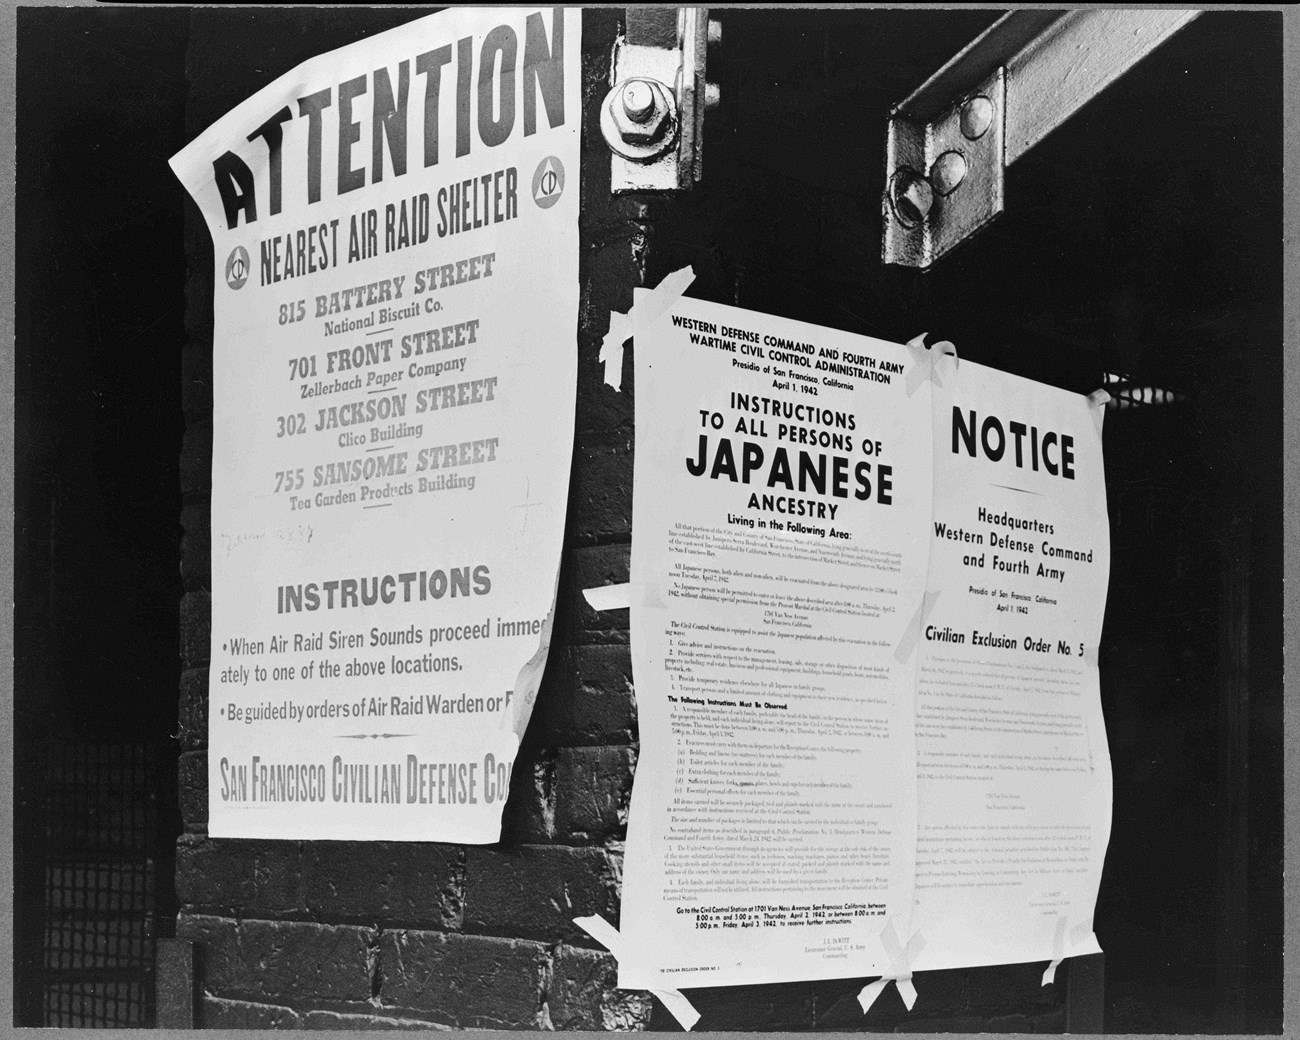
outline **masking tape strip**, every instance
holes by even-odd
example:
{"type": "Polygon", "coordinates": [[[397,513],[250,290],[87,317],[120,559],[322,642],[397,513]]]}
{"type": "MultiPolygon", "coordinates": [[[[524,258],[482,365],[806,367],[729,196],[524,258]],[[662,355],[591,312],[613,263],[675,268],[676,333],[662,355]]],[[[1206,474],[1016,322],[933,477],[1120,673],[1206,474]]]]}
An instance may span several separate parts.
{"type": "Polygon", "coordinates": [[[654,322],[670,309],[694,280],[693,269],[689,266],[664,277],[648,298],[643,298],[640,311],[634,306],[627,312],[611,311],[609,329],[601,344],[599,360],[604,366],[604,382],[615,390],[621,392],[624,344],[633,334],[635,321],[639,319],[648,324],[654,322]]]}
{"type": "Polygon", "coordinates": [[[865,1015],[890,982],[894,982],[907,1010],[911,1011],[916,1003],[917,995],[908,966],[919,954],[926,944],[924,937],[919,933],[912,935],[905,949],[899,941],[894,926],[894,919],[890,918],[881,934],[881,941],[891,962],[891,970],[881,978],[865,986],[858,995],[858,1001],[865,1015]]]}
{"type": "Polygon", "coordinates": [[[664,1005],[686,1031],[690,1031],[700,1018],[699,1014],[681,992],[669,986],[659,971],[641,962],[616,929],[599,915],[574,918],[574,922],[610,952],[620,964],[634,965],[639,972],[654,979],[663,981],[663,986],[653,986],[649,989],[664,1005]]]}
{"type": "Polygon", "coordinates": [[[954,369],[960,362],[955,346],[949,341],[941,341],[926,349],[924,342],[926,333],[922,333],[905,344],[913,361],[906,374],[904,387],[906,396],[910,398],[923,383],[929,380],[939,387],[943,385],[940,373],[940,358],[951,356],[954,360],[954,369]]]}
{"type": "Polygon", "coordinates": [[[943,384],[940,374],[942,359],[946,357],[953,357],[954,372],[958,367],[960,362],[955,345],[948,341],[942,341],[930,347],[931,359],[931,378],[936,386],[942,388],[943,384]]]}
{"type": "Polygon", "coordinates": [[[611,310],[608,332],[602,341],[598,360],[604,364],[604,382],[616,391],[621,392],[621,384],[625,341],[633,335],[631,314],[611,310]]]}
{"type": "Polygon", "coordinates": [[[693,267],[688,266],[666,275],[649,295],[643,298],[640,311],[632,310],[645,324],[651,324],[663,316],[677,301],[694,280],[693,267]]]}
{"type": "Polygon", "coordinates": [[[885,976],[864,987],[857,997],[864,1014],[868,1012],[891,980],[885,976]]]}
{"type": "Polygon", "coordinates": [[[904,387],[906,396],[910,398],[930,376],[929,356],[924,344],[926,333],[922,332],[905,344],[911,356],[912,364],[909,368],[905,378],[904,387]]]}
{"type": "Polygon", "coordinates": [[[630,607],[631,583],[621,583],[584,589],[583,594],[588,603],[594,610],[601,611],[617,609],[625,609],[630,607]]]}
{"type": "Polygon", "coordinates": [[[907,663],[915,649],[920,637],[921,628],[932,612],[940,595],[941,589],[924,593],[922,601],[906,628],[895,651],[894,658],[900,664],[907,663]]]}
{"type": "Polygon", "coordinates": [[[1064,947],[1067,924],[1067,918],[1063,915],[1058,917],[1053,940],[1053,950],[1052,959],[1045,970],[1042,979],[1042,987],[1054,983],[1056,970],[1064,958],[1064,947]]]}
{"type": "Polygon", "coordinates": [[[1099,667],[1099,646],[1090,646],[1084,645],[1082,653],[1082,659],[1085,665],[1095,667],[1099,667]]]}
{"type": "Polygon", "coordinates": [[[1089,404],[1095,407],[1092,416],[1099,437],[1101,436],[1106,404],[1111,400],[1111,396],[1105,389],[1099,388],[1088,395],[1089,404]]]}

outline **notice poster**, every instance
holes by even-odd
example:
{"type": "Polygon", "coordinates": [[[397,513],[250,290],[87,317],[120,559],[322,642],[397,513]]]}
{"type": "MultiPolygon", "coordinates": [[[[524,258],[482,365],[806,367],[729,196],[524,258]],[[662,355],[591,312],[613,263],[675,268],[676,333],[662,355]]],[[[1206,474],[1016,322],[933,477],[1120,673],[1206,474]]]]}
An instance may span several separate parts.
{"type": "MultiPolygon", "coordinates": [[[[906,935],[912,902],[915,790],[912,696],[915,655],[897,653],[919,612],[925,580],[931,500],[929,383],[908,386],[901,374],[910,357],[902,346],[684,298],[654,323],[635,326],[637,452],[631,573],[632,646],[641,746],[630,810],[620,927],[631,948],[649,950],[669,983],[680,988],[877,974],[891,963],[888,937],[906,935]]],[[[620,987],[653,987],[656,980],[625,960],[620,965],[620,987]]]]}
{"type": "Polygon", "coordinates": [[[911,970],[1050,960],[1098,951],[1091,922],[1110,823],[1111,781],[1096,662],[1110,565],[1099,406],[1085,398],[949,357],[714,304],[683,300],[635,330],[637,454],[631,584],[632,654],[642,746],[630,806],[621,931],[634,960],[620,963],[621,987],[728,985],[903,973],[911,970]]]}
{"type": "Polygon", "coordinates": [[[495,842],[518,742],[531,710],[550,638],[571,458],[577,318],[580,11],[458,8],[430,16],[303,63],[223,117],[171,161],[208,223],[215,254],[212,515],[212,644],[210,673],[209,830],[214,836],[495,842]]]}
{"type": "Polygon", "coordinates": [[[934,503],[927,599],[916,692],[918,823],[914,930],[926,939],[912,967],[933,968],[1024,962],[1099,952],[1091,921],[1110,831],[1111,771],[1100,699],[1097,657],[1108,582],[1110,559],[1101,431],[1102,409],[1087,398],[964,361],[934,390],[934,503]]]}

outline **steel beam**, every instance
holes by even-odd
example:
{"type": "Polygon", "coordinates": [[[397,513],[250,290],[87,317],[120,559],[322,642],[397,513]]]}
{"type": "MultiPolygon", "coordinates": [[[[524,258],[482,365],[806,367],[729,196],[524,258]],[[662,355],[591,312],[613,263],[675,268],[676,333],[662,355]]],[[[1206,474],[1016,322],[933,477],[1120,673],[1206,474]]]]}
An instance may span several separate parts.
{"type": "Polygon", "coordinates": [[[1003,189],[1005,169],[1200,13],[1193,10],[1136,10],[1100,9],[1080,11],[1017,11],[1004,15],[892,110],[887,141],[883,261],[924,269],[997,216],[1004,208],[1003,189]],[[970,126],[988,116],[989,124],[973,137],[970,126]],[[981,105],[978,121],[971,118],[974,103],[981,105]],[[953,170],[961,174],[954,185],[953,170]]]}

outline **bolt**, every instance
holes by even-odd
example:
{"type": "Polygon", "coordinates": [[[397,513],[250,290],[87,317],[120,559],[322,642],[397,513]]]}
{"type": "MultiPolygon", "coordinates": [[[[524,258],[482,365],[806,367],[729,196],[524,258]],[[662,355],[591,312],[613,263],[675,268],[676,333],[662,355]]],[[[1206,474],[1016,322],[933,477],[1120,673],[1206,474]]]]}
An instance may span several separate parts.
{"type": "Polygon", "coordinates": [[[977,95],[970,98],[963,104],[960,115],[960,125],[963,136],[970,140],[977,140],[985,134],[991,125],[994,115],[993,104],[987,96],[977,95]]]}
{"type": "Polygon", "coordinates": [[[622,93],[622,103],[624,112],[634,123],[643,124],[648,122],[655,110],[655,97],[649,85],[642,81],[634,80],[625,84],[622,93]]]}
{"type": "Polygon", "coordinates": [[[928,180],[913,169],[905,167],[897,171],[891,179],[889,193],[891,205],[896,216],[905,227],[912,228],[923,222],[933,206],[934,192],[928,180]]]}
{"type": "Polygon", "coordinates": [[[675,104],[672,94],[663,84],[653,79],[638,77],[619,84],[607,95],[602,107],[601,123],[602,131],[614,150],[641,160],[648,158],[646,149],[669,148],[676,134],[675,104]],[[627,154],[619,150],[628,145],[633,151],[627,154]]]}
{"type": "Polygon", "coordinates": [[[941,196],[946,196],[956,189],[963,180],[967,172],[967,164],[961,153],[956,151],[949,151],[940,155],[932,165],[929,176],[929,180],[935,192],[941,196]]]}

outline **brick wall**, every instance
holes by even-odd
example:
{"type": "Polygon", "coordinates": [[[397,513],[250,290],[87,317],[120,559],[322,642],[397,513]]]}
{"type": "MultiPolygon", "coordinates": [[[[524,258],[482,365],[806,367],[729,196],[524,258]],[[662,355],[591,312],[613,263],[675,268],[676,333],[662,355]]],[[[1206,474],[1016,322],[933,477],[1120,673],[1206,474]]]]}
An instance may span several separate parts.
{"type": "MultiPolygon", "coordinates": [[[[207,836],[206,748],[210,627],[210,514],[212,323],[212,246],[195,208],[187,210],[188,265],[183,381],[186,428],[181,467],[183,511],[180,721],[180,798],[185,827],[177,855],[178,935],[199,944],[202,1026],[340,1028],[426,1026],[582,1029],[673,1029],[677,1023],[647,994],[616,990],[614,960],[572,924],[573,917],[596,913],[618,925],[623,843],[638,738],[625,612],[594,613],[580,594],[587,587],[627,580],[631,531],[633,400],[629,378],[621,395],[604,386],[597,356],[610,311],[628,309],[633,288],[693,260],[702,274],[695,293],[735,303],[742,278],[699,252],[684,256],[672,226],[706,217],[707,191],[683,204],[610,198],[608,155],[596,128],[619,11],[588,12],[583,43],[584,113],[581,289],[576,437],[555,633],[545,679],[519,754],[500,844],[477,848],[427,843],[215,840],[207,836]]],[[[917,1007],[909,1016],[891,987],[864,1020],[855,1000],[862,980],[692,990],[687,994],[703,1014],[698,1029],[1063,1030],[1066,964],[1055,987],[1040,987],[1041,964],[919,975],[917,1007]]],[[[186,139],[302,59],[413,18],[419,11],[196,11],[191,16],[186,139]]],[[[831,315],[798,313],[810,302],[770,296],[778,271],[758,264],[746,287],[748,305],[839,325],[831,315]]],[[[748,171],[753,187],[807,201],[807,186],[748,171]]],[[[813,204],[817,210],[843,186],[827,185],[813,204]]],[[[723,205],[712,218],[745,221],[723,205]]],[[[804,98],[824,98],[826,92],[804,85],[804,98]]],[[[772,256],[758,240],[753,255],[772,256]]]]}

